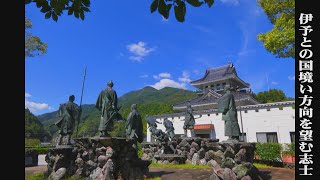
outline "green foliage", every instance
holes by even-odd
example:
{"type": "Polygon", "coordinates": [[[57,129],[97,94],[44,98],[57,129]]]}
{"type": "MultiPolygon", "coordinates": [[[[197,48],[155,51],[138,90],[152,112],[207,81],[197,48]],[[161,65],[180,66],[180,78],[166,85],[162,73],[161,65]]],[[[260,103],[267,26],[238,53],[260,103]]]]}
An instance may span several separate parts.
{"type": "Polygon", "coordinates": [[[25,138],[25,146],[35,146],[40,145],[40,140],[39,139],[25,138]]]}
{"type": "Polygon", "coordinates": [[[25,109],[25,138],[30,139],[38,139],[41,141],[45,139],[49,139],[51,138],[51,134],[49,132],[45,130],[43,126],[36,116],[33,115],[29,109],[25,109]]]}
{"type": "Polygon", "coordinates": [[[286,97],[286,96],[282,90],[276,89],[271,89],[268,91],[259,92],[258,94],[254,94],[254,96],[259,102],[264,103],[280,102],[292,100],[294,98],[290,98],[286,97]]]}
{"type": "Polygon", "coordinates": [[[42,40],[38,37],[33,35],[29,32],[27,32],[27,29],[29,29],[33,26],[32,25],[31,21],[27,18],[25,16],[25,57],[33,57],[45,54],[47,51],[47,44],[41,41],[42,40]]]}
{"type": "Polygon", "coordinates": [[[25,180],[46,180],[44,173],[33,173],[35,174],[27,175],[25,178],[25,180]]]}
{"type": "Polygon", "coordinates": [[[84,20],[85,16],[85,12],[90,12],[89,8],[90,6],[90,0],[25,0],[25,4],[35,3],[37,7],[37,8],[41,8],[40,11],[41,12],[45,14],[45,18],[47,19],[51,18],[55,21],[58,21],[58,16],[62,15],[64,11],[65,11],[69,12],[66,14],[70,15],[74,14],[73,15],[77,18],[84,20]]]}
{"type": "MultiPolygon", "coordinates": [[[[84,20],[86,12],[90,12],[90,0],[26,0],[24,4],[36,3],[36,5],[44,15],[46,19],[52,18],[54,21],[58,21],[58,17],[62,15],[64,11],[68,11],[67,15],[73,15],[77,18],[84,20]]],[[[165,19],[169,18],[170,11],[172,6],[174,6],[174,11],[176,19],[180,22],[184,22],[186,11],[186,3],[194,7],[199,7],[203,5],[203,4],[207,4],[209,8],[214,4],[214,0],[153,0],[150,6],[151,14],[157,10],[158,10],[158,13],[162,15],[165,19]]]]}
{"type": "Polygon", "coordinates": [[[273,167],[265,164],[257,163],[253,163],[253,165],[257,168],[270,168],[273,167]]]}
{"type": "Polygon", "coordinates": [[[295,156],[295,143],[291,143],[289,144],[285,144],[285,146],[282,152],[283,155],[295,156]]]}
{"type": "Polygon", "coordinates": [[[260,142],[256,143],[256,147],[255,154],[256,155],[258,156],[260,160],[271,161],[278,161],[280,158],[282,148],[281,144],[277,143],[269,143],[271,142],[265,143],[258,143],[260,142]]]}
{"type": "Polygon", "coordinates": [[[289,58],[287,57],[295,58],[295,0],[258,0],[258,3],[262,8],[266,14],[273,25],[273,29],[263,34],[263,33],[258,35],[258,40],[263,42],[263,44],[267,50],[273,54],[278,58],[289,58]]]}

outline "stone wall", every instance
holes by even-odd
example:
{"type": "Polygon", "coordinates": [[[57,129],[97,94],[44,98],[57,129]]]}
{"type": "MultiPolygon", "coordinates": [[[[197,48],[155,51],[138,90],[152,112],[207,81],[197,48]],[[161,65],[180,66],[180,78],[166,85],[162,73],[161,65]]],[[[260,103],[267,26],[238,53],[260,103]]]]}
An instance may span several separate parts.
{"type": "Polygon", "coordinates": [[[25,149],[25,167],[37,166],[38,164],[38,152],[36,150],[32,149],[25,149]]]}
{"type": "Polygon", "coordinates": [[[255,179],[258,175],[257,169],[252,165],[254,157],[255,143],[249,143],[241,142],[235,143],[217,142],[211,139],[199,138],[178,138],[166,144],[156,143],[142,143],[143,151],[142,159],[146,160],[150,160],[155,163],[166,164],[184,164],[182,163],[197,165],[208,165],[213,167],[214,171],[211,178],[214,179],[218,177],[225,179],[231,178],[232,179],[250,178],[255,179]],[[170,146],[177,150],[174,153],[171,149],[170,146]]]}
{"type": "Polygon", "coordinates": [[[151,162],[146,160],[141,160],[137,155],[137,151],[134,144],[124,138],[81,138],[73,140],[77,143],[72,146],[67,146],[63,145],[55,148],[50,149],[45,159],[48,164],[48,171],[46,174],[47,178],[56,180],[71,176],[75,177],[79,177],[82,179],[98,180],[113,179],[140,179],[147,175],[149,171],[148,167],[151,162]]]}

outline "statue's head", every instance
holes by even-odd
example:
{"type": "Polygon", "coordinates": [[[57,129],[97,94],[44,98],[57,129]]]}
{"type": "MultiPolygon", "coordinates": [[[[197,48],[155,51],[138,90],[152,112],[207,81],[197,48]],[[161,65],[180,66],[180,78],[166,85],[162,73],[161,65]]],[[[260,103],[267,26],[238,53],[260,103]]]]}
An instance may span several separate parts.
{"type": "Polygon", "coordinates": [[[69,101],[73,102],[75,100],[75,96],[74,95],[70,95],[72,96],[69,96],[69,101]]]}
{"type": "Polygon", "coordinates": [[[226,93],[229,89],[229,92],[231,90],[231,86],[228,84],[227,83],[224,87],[224,90],[226,93]]]}
{"type": "Polygon", "coordinates": [[[137,104],[132,104],[131,106],[131,110],[136,110],[137,106],[137,104]]]}
{"type": "Polygon", "coordinates": [[[107,84],[107,86],[112,87],[114,86],[112,85],[114,85],[112,80],[110,80],[107,84]]]}

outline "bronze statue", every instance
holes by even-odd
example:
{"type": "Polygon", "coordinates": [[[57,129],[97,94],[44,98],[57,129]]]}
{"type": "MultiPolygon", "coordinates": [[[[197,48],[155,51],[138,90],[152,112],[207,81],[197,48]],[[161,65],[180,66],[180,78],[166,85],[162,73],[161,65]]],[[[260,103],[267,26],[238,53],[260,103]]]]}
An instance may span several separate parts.
{"type": "Polygon", "coordinates": [[[68,102],[63,104],[60,104],[58,114],[59,119],[58,120],[55,124],[60,129],[59,131],[59,135],[58,140],[56,145],[58,146],[62,144],[63,137],[67,136],[67,143],[65,144],[69,145],[71,144],[70,140],[74,130],[75,124],[75,122],[80,120],[80,118],[82,111],[81,107],[74,103],[75,97],[74,95],[71,95],[68,102]]]}
{"type": "Polygon", "coordinates": [[[193,110],[190,104],[188,104],[187,107],[185,115],[183,130],[184,128],[184,136],[187,137],[187,130],[189,129],[191,132],[191,137],[195,137],[194,127],[195,123],[195,119],[193,114],[193,110]]]}
{"type": "Polygon", "coordinates": [[[230,138],[227,140],[234,140],[238,141],[239,139],[240,134],[240,130],[237,117],[237,112],[234,97],[231,93],[231,89],[230,85],[225,85],[225,90],[224,88],[225,93],[218,101],[218,111],[222,113],[222,120],[226,121],[225,122],[225,136],[227,136],[230,138]]]}
{"type": "Polygon", "coordinates": [[[112,131],[113,127],[113,122],[116,120],[122,120],[122,116],[118,113],[119,109],[117,106],[118,100],[116,91],[112,89],[113,85],[114,85],[112,81],[111,81],[107,83],[107,88],[101,91],[98,97],[95,107],[100,111],[101,111],[101,118],[99,128],[100,133],[101,133],[100,137],[111,137],[108,133],[108,131],[112,131]]]}
{"type": "Polygon", "coordinates": [[[165,118],[163,123],[166,129],[166,133],[167,133],[170,139],[170,141],[174,138],[175,134],[174,131],[173,123],[166,118],[165,118]]]}
{"type": "Polygon", "coordinates": [[[137,106],[136,104],[132,104],[131,107],[131,111],[127,118],[126,125],[126,135],[127,139],[132,140],[135,142],[137,141],[141,143],[143,140],[143,128],[142,119],[138,111],[137,110],[137,106]]]}

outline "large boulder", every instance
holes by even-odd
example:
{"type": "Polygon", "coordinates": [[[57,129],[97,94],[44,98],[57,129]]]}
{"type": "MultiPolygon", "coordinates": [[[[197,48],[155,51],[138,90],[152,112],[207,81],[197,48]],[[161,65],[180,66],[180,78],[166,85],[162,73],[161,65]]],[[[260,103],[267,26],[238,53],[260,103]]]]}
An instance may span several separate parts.
{"type": "Polygon", "coordinates": [[[200,159],[198,153],[194,153],[193,157],[192,158],[192,164],[195,165],[199,165],[200,163],[200,159]]]}

